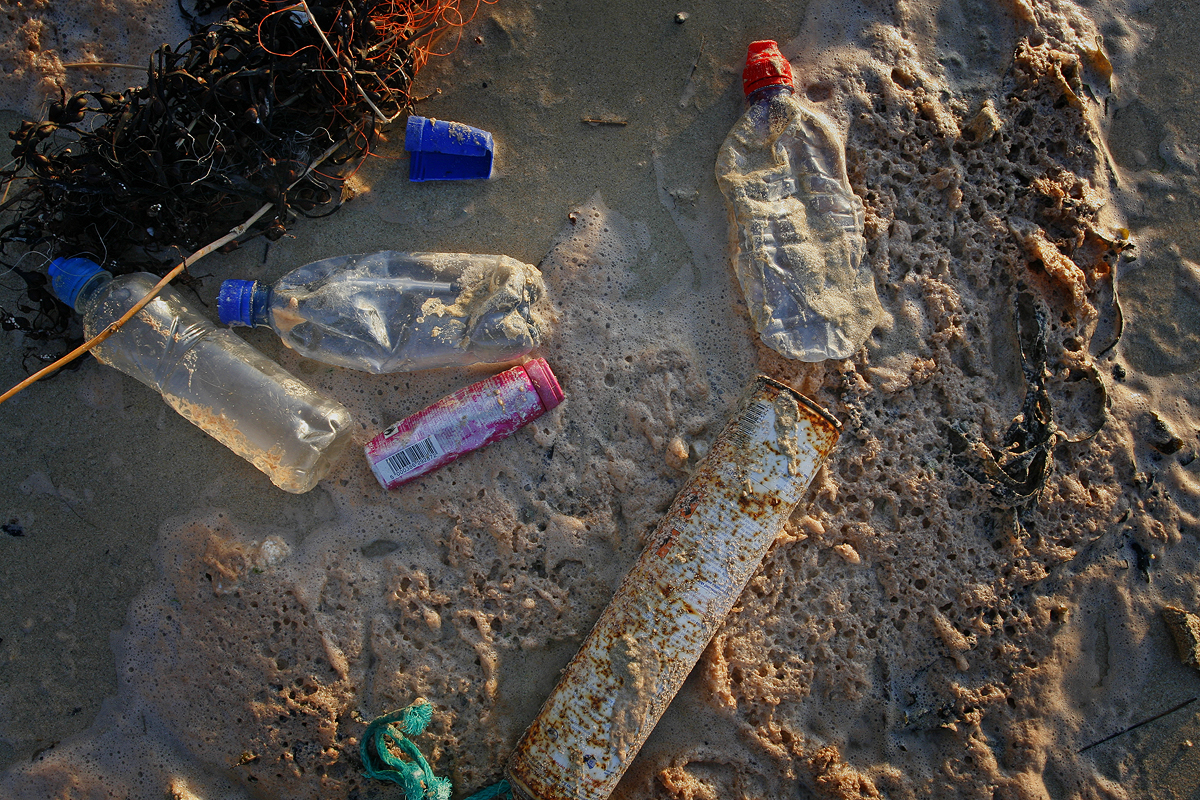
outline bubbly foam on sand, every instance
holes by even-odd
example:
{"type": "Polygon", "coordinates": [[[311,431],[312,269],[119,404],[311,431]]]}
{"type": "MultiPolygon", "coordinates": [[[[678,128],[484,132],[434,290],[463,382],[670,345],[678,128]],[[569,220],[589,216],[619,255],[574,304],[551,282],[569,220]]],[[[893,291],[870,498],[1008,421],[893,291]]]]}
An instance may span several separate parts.
{"type": "MultiPolygon", "coordinates": [[[[6,792],[15,797],[47,797],[74,787],[119,788],[137,797],[160,797],[164,786],[185,786],[200,797],[221,796],[232,782],[261,797],[345,797],[361,784],[353,754],[363,721],[424,695],[439,709],[426,744],[436,764],[464,786],[489,781],[550,686],[525,683],[510,663],[562,663],[593,621],[685,477],[682,465],[706,449],[738,396],[745,376],[701,367],[706,359],[722,363],[737,329],[725,298],[697,298],[713,322],[698,354],[688,330],[671,330],[665,299],[632,301],[624,296],[634,279],[630,268],[647,246],[645,231],[596,199],[577,209],[541,266],[554,299],[555,327],[545,350],[568,396],[563,405],[500,445],[481,450],[397,492],[381,492],[362,459],[348,458],[333,479],[343,485],[329,519],[313,531],[253,532],[223,514],[177,521],[165,530],[157,560],[164,577],[141,594],[118,641],[120,690],[92,731],[7,778],[6,792]],[[138,779],[126,767],[138,762],[138,779]]],[[[420,407],[412,392],[379,392],[394,376],[355,376],[360,389],[343,397],[358,419],[391,420],[420,407]]]]}
{"type": "Polygon", "coordinates": [[[166,0],[121,0],[119,6],[111,0],[78,0],[65,4],[36,1],[6,5],[0,27],[7,35],[0,37],[0,64],[6,77],[0,84],[0,109],[14,110],[33,118],[43,114],[50,103],[76,91],[111,91],[115,88],[143,85],[150,54],[162,44],[176,45],[190,34],[176,3],[166,0]],[[88,67],[87,64],[128,64],[139,69],[106,66],[88,67]]]}
{"type": "MultiPolygon", "coordinates": [[[[253,528],[225,514],[183,517],[165,525],[157,556],[161,577],[140,594],[117,641],[120,689],[90,731],[7,773],[0,791],[10,797],[130,796],[340,798],[370,795],[354,753],[366,720],[425,696],[436,710],[420,746],[463,792],[497,780],[508,753],[686,477],[722,426],[747,380],[758,370],[797,386],[845,422],[841,444],[619,788],[617,797],[1142,797],[1120,752],[1082,747],[1149,715],[1140,698],[1158,685],[1195,686],[1156,616],[1164,603],[1196,608],[1195,583],[1169,577],[1193,574],[1200,499],[1192,409],[1162,401],[1171,391],[1160,375],[1125,374],[1126,349],[1105,350],[1116,329],[1112,282],[1121,244],[1100,219],[1110,174],[1096,119],[1109,85],[1092,23],[1070,3],[1020,1],[988,14],[969,4],[946,6],[943,20],[916,6],[812,4],[808,26],[789,44],[801,92],[847,130],[850,182],[866,207],[867,255],[889,320],[851,360],[810,365],[787,361],[755,342],[725,259],[725,208],[713,181],[690,185],[680,160],[700,160],[710,176],[713,152],[656,151],[653,166],[660,198],[694,257],[662,290],[647,296],[633,276],[658,245],[647,226],[594,199],[576,209],[542,262],[554,326],[542,350],[564,385],[566,402],[518,433],[393,493],[381,493],[363,460],[347,457],[327,482],[328,508],[295,530],[253,528]],[[1029,499],[991,490],[988,467],[1003,460],[1008,428],[1028,408],[1022,357],[1038,315],[1044,320],[1045,369],[1037,368],[1060,435],[1040,452],[1051,464],[1044,490],[1029,499]],[[977,30],[969,50],[953,26],[977,30]]],[[[361,440],[483,373],[331,377],[284,351],[280,363],[338,396],[362,423],[361,440]]],[[[742,53],[728,53],[725,78],[733,85],[742,53]]]]}

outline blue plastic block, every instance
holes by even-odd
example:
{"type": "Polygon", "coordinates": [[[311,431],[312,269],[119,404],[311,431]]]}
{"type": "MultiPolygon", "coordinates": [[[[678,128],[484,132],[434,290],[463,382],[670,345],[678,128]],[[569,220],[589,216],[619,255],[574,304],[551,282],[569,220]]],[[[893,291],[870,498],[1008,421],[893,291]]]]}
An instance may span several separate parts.
{"type": "Polygon", "coordinates": [[[487,179],[491,175],[493,160],[493,139],[490,133],[461,123],[444,121],[416,116],[410,116],[407,123],[405,145],[410,154],[410,181],[487,179]]]}

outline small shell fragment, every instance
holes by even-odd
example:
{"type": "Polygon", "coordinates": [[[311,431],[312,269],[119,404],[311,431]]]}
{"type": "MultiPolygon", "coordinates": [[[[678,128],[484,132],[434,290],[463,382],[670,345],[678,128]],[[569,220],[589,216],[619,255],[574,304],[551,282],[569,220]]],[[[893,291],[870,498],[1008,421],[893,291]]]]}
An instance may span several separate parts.
{"type": "Polygon", "coordinates": [[[855,565],[861,564],[862,560],[859,554],[852,545],[845,543],[834,545],[833,549],[848,563],[855,565]]]}
{"type": "Polygon", "coordinates": [[[685,442],[679,437],[675,437],[668,443],[665,454],[665,463],[674,469],[682,470],[688,457],[688,448],[685,442]]]}

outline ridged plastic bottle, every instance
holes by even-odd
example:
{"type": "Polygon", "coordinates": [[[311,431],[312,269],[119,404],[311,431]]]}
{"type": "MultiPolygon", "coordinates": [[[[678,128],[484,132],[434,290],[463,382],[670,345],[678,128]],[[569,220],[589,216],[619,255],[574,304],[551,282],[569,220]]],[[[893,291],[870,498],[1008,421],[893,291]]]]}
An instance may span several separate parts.
{"type": "MultiPolygon", "coordinates": [[[[351,415],[343,405],[301,382],[228,329],[218,328],[192,308],[169,286],[117,332],[91,351],[99,360],[131,376],[159,392],[176,411],[266,474],[276,486],[294,494],[311,490],[351,442],[351,415]]],[[[82,315],[85,334],[90,338],[117,320],[159,282],[153,274],[137,273],[116,277],[85,258],[57,259],[49,270],[57,295],[82,315]]]]}
{"type": "Polygon", "coordinates": [[[754,324],[765,344],[785,356],[807,362],[847,358],[861,347],[883,315],[871,272],[864,264],[864,207],[849,185],[843,147],[828,120],[795,96],[791,68],[773,40],[751,43],[742,79],[748,107],[719,150],[715,176],[729,206],[736,272],[754,324]]]}
{"type": "Polygon", "coordinates": [[[385,373],[480,363],[503,363],[524,356],[538,344],[542,325],[533,308],[544,292],[542,277],[536,268],[502,255],[383,252],[343,256],[318,261],[294,270],[270,286],[257,281],[233,280],[224,282],[217,304],[221,320],[225,324],[272,327],[287,346],[307,357],[330,364],[375,373],[385,373]]]}

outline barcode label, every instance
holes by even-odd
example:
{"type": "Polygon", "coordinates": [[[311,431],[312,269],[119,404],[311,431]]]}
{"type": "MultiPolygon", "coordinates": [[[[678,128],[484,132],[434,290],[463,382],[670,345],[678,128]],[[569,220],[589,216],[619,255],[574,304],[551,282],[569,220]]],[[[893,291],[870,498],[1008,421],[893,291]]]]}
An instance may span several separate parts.
{"type": "Polygon", "coordinates": [[[391,482],[403,477],[422,465],[444,453],[434,437],[430,437],[412,444],[385,459],[381,465],[381,472],[385,473],[386,481],[391,482]]]}
{"type": "Polygon", "coordinates": [[[737,420],[734,436],[742,446],[752,440],[755,435],[755,429],[762,420],[770,407],[770,404],[761,401],[757,401],[750,404],[745,411],[737,420]]]}

